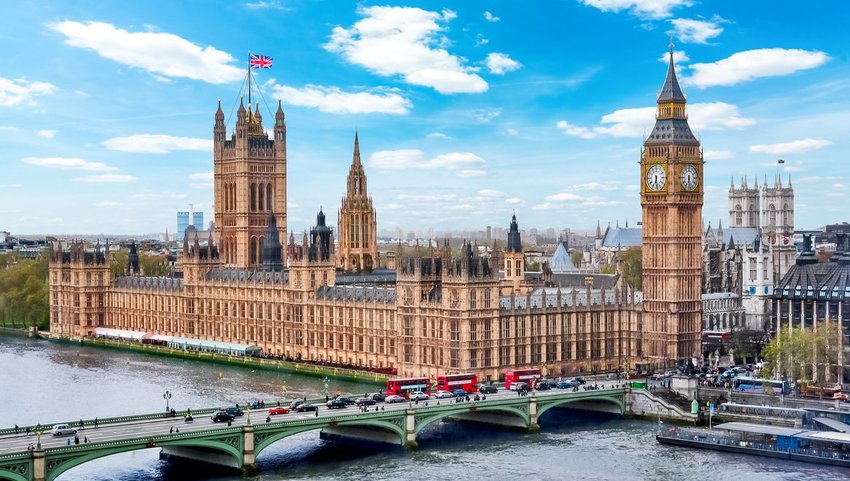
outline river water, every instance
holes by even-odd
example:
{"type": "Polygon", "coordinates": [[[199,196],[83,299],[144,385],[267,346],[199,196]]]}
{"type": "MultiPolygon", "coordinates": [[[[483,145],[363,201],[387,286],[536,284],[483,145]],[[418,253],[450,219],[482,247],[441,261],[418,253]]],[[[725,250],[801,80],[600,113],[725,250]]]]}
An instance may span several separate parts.
{"type": "MultiPolygon", "coordinates": [[[[526,479],[535,480],[739,480],[753,481],[794,480],[846,480],[850,472],[846,469],[733,454],[661,446],[654,441],[656,423],[554,408],[540,417],[541,434],[528,435],[492,427],[455,423],[435,423],[419,434],[420,451],[409,454],[399,447],[320,440],[318,432],[303,433],[280,441],[257,456],[261,475],[253,479],[265,481],[298,480],[419,480],[427,478],[478,480],[526,479]]],[[[165,409],[164,391],[171,392],[170,405],[180,410],[280,397],[285,390],[287,397],[322,396],[325,390],[321,379],[104,349],[0,336],[0,407],[0,427],[67,420],[154,412],[165,409]]],[[[242,476],[216,469],[159,460],[156,448],[98,459],[61,474],[58,481],[243,480],[242,476]]],[[[332,381],[329,390],[356,393],[376,390],[374,386],[332,381]]]]}

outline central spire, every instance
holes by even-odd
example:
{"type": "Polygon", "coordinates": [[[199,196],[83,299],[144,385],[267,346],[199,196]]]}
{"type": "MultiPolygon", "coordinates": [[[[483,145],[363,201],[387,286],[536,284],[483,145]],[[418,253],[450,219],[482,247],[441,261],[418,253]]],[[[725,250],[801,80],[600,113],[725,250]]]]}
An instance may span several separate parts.
{"type": "Polygon", "coordinates": [[[359,139],[358,132],[356,129],[355,134],[354,146],[353,159],[353,163],[357,164],[361,164],[361,159],[359,145],[359,139]]]}
{"type": "Polygon", "coordinates": [[[686,99],[679,84],[675,70],[673,44],[671,39],[670,46],[668,72],[663,86],[657,100],[658,103],[678,102],[685,103],[686,99]]]}

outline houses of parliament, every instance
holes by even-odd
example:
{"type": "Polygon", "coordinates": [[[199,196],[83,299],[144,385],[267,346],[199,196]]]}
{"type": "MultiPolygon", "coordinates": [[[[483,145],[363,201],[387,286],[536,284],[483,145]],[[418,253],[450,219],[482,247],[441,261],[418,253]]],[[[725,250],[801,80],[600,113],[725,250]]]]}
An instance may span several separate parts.
{"type": "Polygon", "coordinates": [[[398,246],[394,270],[378,270],[376,214],[369,193],[357,135],[336,231],[328,225],[320,208],[314,228],[299,234],[287,230],[287,138],[285,114],[279,102],[270,136],[257,107],[239,105],[234,132],[228,137],[220,104],[213,122],[215,230],[202,235],[190,228],[184,237],[179,276],[153,277],[140,273],[132,250],[126,275],[112,277],[107,248],[66,241],[53,245],[49,272],[50,336],[72,338],[90,336],[99,327],[253,345],[270,354],[305,360],[336,362],[368,367],[396,368],[400,376],[434,376],[447,372],[475,372],[483,379],[498,379],[511,367],[540,367],[553,376],[634,368],[643,365],[663,366],[699,355],[701,258],[702,154],[688,126],[683,95],[677,80],[671,55],[666,80],[658,100],[657,123],[641,151],[640,176],[643,213],[643,293],[635,290],[620,276],[568,274],[541,279],[527,274],[516,215],[511,220],[506,248],[483,249],[465,242],[458,252],[446,242],[411,248],[398,246]]]}

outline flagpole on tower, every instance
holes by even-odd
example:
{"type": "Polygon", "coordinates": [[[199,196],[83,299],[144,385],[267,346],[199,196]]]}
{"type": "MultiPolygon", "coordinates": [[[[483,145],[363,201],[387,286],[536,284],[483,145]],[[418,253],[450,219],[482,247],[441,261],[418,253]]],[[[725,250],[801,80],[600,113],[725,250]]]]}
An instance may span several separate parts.
{"type": "Polygon", "coordinates": [[[248,55],[248,84],[249,96],[248,103],[249,109],[252,104],[252,100],[251,79],[251,66],[250,62],[251,58],[251,54],[249,50],[248,55]]]}

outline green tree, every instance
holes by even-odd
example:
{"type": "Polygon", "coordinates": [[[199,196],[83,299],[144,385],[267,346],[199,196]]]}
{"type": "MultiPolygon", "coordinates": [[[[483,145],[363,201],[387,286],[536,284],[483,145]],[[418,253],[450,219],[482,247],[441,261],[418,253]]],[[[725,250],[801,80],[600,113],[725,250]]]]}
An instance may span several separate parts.
{"type": "Polygon", "coordinates": [[[583,253],[579,251],[575,252],[574,252],[570,255],[572,263],[576,267],[581,267],[583,262],[583,253]]]}
{"type": "Polygon", "coordinates": [[[768,340],[767,333],[763,330],[757,330],[744,328],[742,329],[734,329],[731,333],[729,347],[734,350],[736,361],[741,358],[743,363],[746,363],[748,358],[755,358],[760,355],[763,348],[768,340]]]}
{"type": "Polygon", "coordinates": [[[633,287],[638,290],[642,290],[642,251],[641,247],[631,247],[620,253],[623,264],[624,274],[627,282],[633,287]]]}
{"type": "Polygon", "coordinates": [[[21,259],[15,254],[2,254],[0,258],[0,324],[16,327],[23,327],[35,325],[45,329],[49,323],[48,288],[48,256],[41,256],[35,259],[21,259]]]}
{"type": "Polygon", "coordinates": [[[763,350],[765,361],[765,368],[762,372],[765,377],[784,375],[790,380],[810,381],[815,380],[822,382],[833,379],[830,367],[836,365],[842,353],[840,347],[840,331],[834,322],[819,323],[817,332],[803,328],[780,329],[775,338],[769,342],[763,350]]]}

